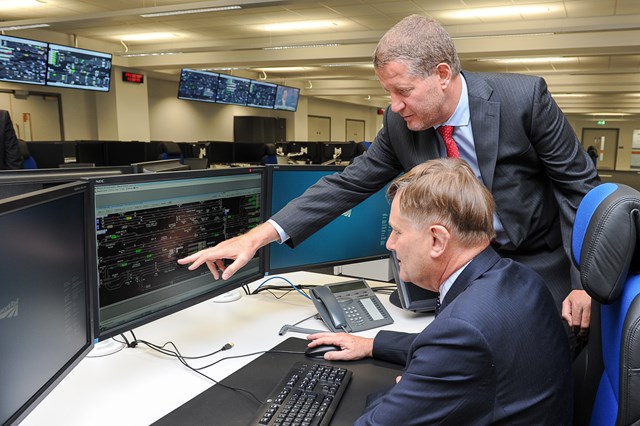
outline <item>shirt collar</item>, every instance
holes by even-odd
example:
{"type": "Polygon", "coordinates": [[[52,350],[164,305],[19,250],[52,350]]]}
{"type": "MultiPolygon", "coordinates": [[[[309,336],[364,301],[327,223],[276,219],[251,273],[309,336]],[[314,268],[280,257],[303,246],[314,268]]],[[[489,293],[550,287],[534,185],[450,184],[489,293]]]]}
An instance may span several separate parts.
{"type": "Polygon", "coordinates": [[[453,273],[440,285],[439,290],[439,298],[442,303],[446,295],[446,294],[452,286],[455,281],[458,277],[469,264],[471,260],[465,264],[453,273]]]}
{"type": "Polygon", "coordinates": [[[468,89],[466,81],[463,75],[459,74],[462,84],[462,89],[460,98],[457,106],[454,112],[450,118],[445,122],[439,125],[435,126],[436,129],[442,125],[448,125],[456,127],[468,126],[470,122],[470,114],[468,93],[468,89]]]}

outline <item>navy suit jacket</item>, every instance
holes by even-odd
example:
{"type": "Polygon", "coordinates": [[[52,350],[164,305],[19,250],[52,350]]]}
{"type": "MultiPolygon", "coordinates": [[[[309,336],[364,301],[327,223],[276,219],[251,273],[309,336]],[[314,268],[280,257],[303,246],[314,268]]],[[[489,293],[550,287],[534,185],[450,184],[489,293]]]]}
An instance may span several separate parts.
{"type": "MultiPolygon", "coordinates": [[[[569,280],[571,229],[577,208],[584,195],[600,182],[595,167],[559,108],[551,97],[544,80],[538,77],[513,74],[492,74],[463,72],[467,83],[472,127],[477,158],[483,181],[496,200],[496,211],[511,242],[500,248],[500,255],[527,255],[520,259],[545,277],[558,305],[572,288],[582,288],[575,267],[573,280],[569,280]],[[543,252],[549,255],[543,260],[527,258],[543,252]],[[553,267],[547,264],[559,258],[562,263],[553,267]],[[556,283],[549,284],[557,275],[563,277],[556,283]]],[[[327,176],[272,217],[291,237],[289,244],[295,246],[333,219],[357,204],[401,173],[427,160],[446,156],[433,128],[417,132],[409,130],[403,118],[388,108],[384,117],[384,125],[366,153],[358,157],[339,175],[327,176]]]]}
{"type": "Polygon", "coordinates": [[[527,267],[498,255],[490,248],[486,248],[464,269],[447,294],[438,315],[420,334],[381,331],[374,339],[373,357],[406,365],[400,382],[370,403],[355,425],[427,425],[434,424],[467,425],[508,424],[571,425],[572,401],[570,363],[567,338],[550,294],[539,276],[527,267]],[[513,300],[523,301],[517,308],[513,300]]]}
{"type": "Polygon", "coordinates": [[[19,146],[18,142],[9,113],[4,110],[0,110],[0,137],[0,169],[20,169],[22,164],[19,146]]]}

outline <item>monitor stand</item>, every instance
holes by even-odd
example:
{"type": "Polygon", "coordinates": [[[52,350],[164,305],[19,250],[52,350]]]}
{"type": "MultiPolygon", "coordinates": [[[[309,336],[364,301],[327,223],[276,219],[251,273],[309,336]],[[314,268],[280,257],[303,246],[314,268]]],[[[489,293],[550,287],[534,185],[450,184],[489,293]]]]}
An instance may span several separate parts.
{"type": "Polygon", "coordinates": [[[212,299],[215,303],[226,303],[235,301],[241,298],[242,296],[241,292],[240,291],[236,289],[222,294],[212,299]]]}
{"type": "Polygon", "coordinates": [[[113,354],[125,348],[126,343],[117,341],[110,337],[109,339],[96,343],[93,348],[90,352],[87,357],[90,358],[94,358],[101,357],[113,354]]]}

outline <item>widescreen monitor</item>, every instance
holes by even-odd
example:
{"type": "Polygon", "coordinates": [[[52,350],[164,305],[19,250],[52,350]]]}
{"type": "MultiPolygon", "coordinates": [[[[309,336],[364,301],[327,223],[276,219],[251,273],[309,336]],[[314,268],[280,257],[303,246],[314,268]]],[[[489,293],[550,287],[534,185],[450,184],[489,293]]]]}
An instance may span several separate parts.
{"type": "Polygon", "coordinates": [[[274,106],[274,109],[281,110],[291,111],[295,112],[297,110],[299,95],[299,88],[289,87],[288,86],[278,85],[276,93],[276,98],[274,106]]]}
{"type": "Polygon", "coordinates": [[[93,348],[91,302],[93,283],[90,275],[88,241],[91,214],[87,214],[89,205],[89,185],[83,182],[69,184],[0,201],[0,347],[0,425],[11,425],[19,423],[77,364],[93,348]]]}
{"type": "Polygon", "coordinates": [[[99,340],[103,340],[215,296],[228,292],[263,276],[262,250],[243,268],[228,280],[214,280],[209,268],[203,267],[193,271],[177,263],[178,259],[247,232],[264,220],[263,197],[263,167],[157,173],[146,173],[93,180],[95,225],[94,246],[97,287],[95,333],[99,340]]]}
{"type": "MultiPolygon", "coordinates": [[[[351,263],[362,261],[388,258],[389,253],[386,247],[386,241],[391,231],[388,221],[390,209],[390,205],[386,198],[386,187],[372,195],[355,207],[345,212],[293,249],[286,244],[271,243],[268,247],[267,260],[267,272],[272,275],[278,273],[351,263]]],[[[269,215],[273,215],[290,201],[299,196],[307,189],[323,177],[332,174],[340,172],[345,168],[341,166],[287,165],[268,166],[268,188],[267,192],[270,196],[269,215]]]]}
{"type": "Polygon", "coordinates": [[[0,81],[41,85],[44,85],[46,81],[47,43],[33,40],[25,39],[2,35],[0,35],[0,81]]]}
{"type": "Polygon", "coordinates": [[[273,83],[251,80],[249,90],[247,101],[247,106],[260,108],[273,109],[275,101],[277,85],[273,83]]]}
{"type": "Polygon", "coordinates": [[[212,72],[189,69],[182,69],[178,89],[178,99],[208,102],[215,102],[219,75],[218,73],[212,72]]]}
{"type": "Polygon", "coordinates": [[[112,61],[112,54],[54,44],[49,44],[47,67],[47,85],[51,86],[108,92],[110,88],[112,61]]]}
{"type": "Polygon", "coordinates": [[[250,79],[221,74],[219,74],[216,98],[216,103],[229,104],[245,106],[246,105],[249,92],[250,79]]]}

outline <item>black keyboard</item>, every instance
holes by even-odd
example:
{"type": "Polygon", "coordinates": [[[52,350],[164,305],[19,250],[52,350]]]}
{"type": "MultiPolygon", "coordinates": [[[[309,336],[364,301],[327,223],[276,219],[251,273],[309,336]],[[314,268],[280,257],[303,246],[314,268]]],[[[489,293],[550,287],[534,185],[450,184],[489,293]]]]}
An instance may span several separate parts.
{"type": "Polygon", "coordinates": [[[296,362],[291,369],[271,392],[260,408],[256,417],[250,424],[255,425],[300,426],[323,426],[328,425],[352,376],[352,372],[346,369],[334,366],[312,362],[296,362]]]}

